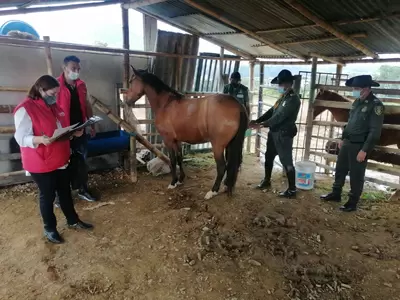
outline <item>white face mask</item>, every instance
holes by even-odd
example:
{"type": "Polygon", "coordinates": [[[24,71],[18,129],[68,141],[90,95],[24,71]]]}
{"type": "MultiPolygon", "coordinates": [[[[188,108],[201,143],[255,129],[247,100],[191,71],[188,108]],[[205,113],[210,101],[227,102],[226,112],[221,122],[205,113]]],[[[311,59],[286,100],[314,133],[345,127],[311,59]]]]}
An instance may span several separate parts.
{"type": "Polygon", "coordinates": [[[70,71],[68,74],[69,79],[72,80],[77,80],[79,78],[79,74],[78,72],[74,72],[70,71]]]}

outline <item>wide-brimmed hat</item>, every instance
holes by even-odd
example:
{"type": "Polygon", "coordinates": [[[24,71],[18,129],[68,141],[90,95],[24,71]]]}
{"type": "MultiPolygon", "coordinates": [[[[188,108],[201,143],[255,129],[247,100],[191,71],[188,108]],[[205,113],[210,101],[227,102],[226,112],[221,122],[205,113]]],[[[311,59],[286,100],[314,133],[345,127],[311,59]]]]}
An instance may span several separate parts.
{"type": "Polygon", "coordinates": [[[360,75],[351,78],[346,81],[345,85],[349,87],[365,88],[366,87],[379,87],[380,85],[378,82],[374,81],[370,75],[360,75]]]}
{"type": "Polygon", "coordinates": [[[277,77],[274,78],[271,82],[271,84],[278,84],[292,82],[295,78],[289,70],[285,69],[281,71],[280,71],[277,77]]]}
{"type": "Polygon", "coordinates": [[[240,81],[241,79],[241,74],[238,72],[236,71],[232,73],[230,77],[232,79],[236,79],[240,81]]]}

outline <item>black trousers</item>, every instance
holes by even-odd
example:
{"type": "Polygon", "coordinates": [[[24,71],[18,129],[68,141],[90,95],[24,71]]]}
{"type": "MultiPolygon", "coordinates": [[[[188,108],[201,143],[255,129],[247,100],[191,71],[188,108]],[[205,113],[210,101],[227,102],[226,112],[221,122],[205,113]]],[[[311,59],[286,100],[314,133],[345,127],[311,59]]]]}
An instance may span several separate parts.
{"type": "Polygon", "coordinates": [[[286,172],[294,172],[292,148],[293,150],[293,138],[289,136],[285,135],[285,133],[279,131],[277,132],[270,132],[268,133],[267,146],[265,154],[265,179],[270,180],[274,162],[275,157],[278,155],[283,167],[286,172]]]}
{"type": "Polygon", "coordinates": [[[340,194],[345,183],[345,178],[350,171],[350,186],[351,188],[349,196],[351,196],[358,200],[363,192],[365,174],[367,163],[367,158],[362,162],[358,162],[356,158],[359,152],[362,148],[364,144],[358,143],[352,143],[348,140],[344,140],[344,141],[338,155],[335,172],[335,180],[333,186],[333,192],[340,194]]]}
{"type": "Polygon", "coordinates": [[[54,171],[45,173],[31,173],[32,178],[38,186],[39,190],[39,195],[40,211],[43,221],[45,230],[50,230],[48,231],[56,230],[57,222],[55,217],[53,204],[55,199],[56,191],[58,195],[60,206],[67,220],[67,223],[71,225],[76,223],[79,219],[74,207],[73,201],[71,193],[69,173],[67,169],[59,169],[54,171]]]}
{"type": "Polygon", "coordinates": [[[71,184],[73,190],[79,189],[80,190],[87,191],[88,187],[88,168],[86,163],[87,155],[87,149],[88,137],[85,133],[80,137],[75,137],[72,139],[70,144],[72,152],[70,167],[71,184]]]}

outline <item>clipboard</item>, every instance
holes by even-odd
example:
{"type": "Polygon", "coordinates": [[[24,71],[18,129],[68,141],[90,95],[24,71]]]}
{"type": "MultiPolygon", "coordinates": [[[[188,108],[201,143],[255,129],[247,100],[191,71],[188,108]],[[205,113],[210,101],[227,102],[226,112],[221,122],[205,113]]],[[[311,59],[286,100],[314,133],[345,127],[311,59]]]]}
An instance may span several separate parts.
{"type": "Polygon", "coordinates": [[[71,136],[73,133],[79,130],[83,129],[96,123],[102,120],[102,118],[98,116],[94,116],[90,118],[87,121],[81,125],[78,126],[78,123],[67,127],[61,128],[56,129],[54,132],[52,137],[50,137],[50,142],[54,142],[62,138],[71,136]]]}

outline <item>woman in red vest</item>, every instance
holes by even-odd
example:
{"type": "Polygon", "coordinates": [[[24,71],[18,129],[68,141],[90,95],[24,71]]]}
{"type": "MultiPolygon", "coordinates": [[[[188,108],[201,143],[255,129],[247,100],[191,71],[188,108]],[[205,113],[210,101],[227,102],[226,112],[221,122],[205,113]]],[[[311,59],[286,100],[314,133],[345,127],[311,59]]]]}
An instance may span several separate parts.
{"type": "MultiPolygon", "coordinates": [[[[70,143],[69,139],[59,140],[51,143],[49,139],[57,128],[69,126],[69,121],[65,116],[65,114],[57,104],[56,99],[59,88],[59,84],[57,80],[51,76],[45,75],[39,78],[30,90],[26,99],[20,104],[16,108],[14,112],[14,118],[16,129],[15,138],[21,149],[21,158],[24,170],[28,171],[38,186],[40,194],[40,210],[44,225],[44,232],[45,236],[50,242],[62,244],[63,240],[56,228],[57,224],[55,215],[53,209],[56,191],[58,192],[61,208],[67,220],[68,227],[80,229],[89,229],[93,227],[92,225],[81,221],[75,211],[71,194],[69,173],[67,169],[70,155],[70,143]]],[[[75,136],[81,136],[83,131],[75,133],[75,136]]]]}

